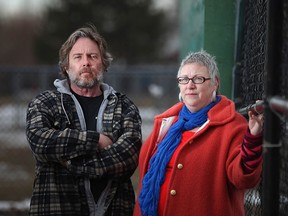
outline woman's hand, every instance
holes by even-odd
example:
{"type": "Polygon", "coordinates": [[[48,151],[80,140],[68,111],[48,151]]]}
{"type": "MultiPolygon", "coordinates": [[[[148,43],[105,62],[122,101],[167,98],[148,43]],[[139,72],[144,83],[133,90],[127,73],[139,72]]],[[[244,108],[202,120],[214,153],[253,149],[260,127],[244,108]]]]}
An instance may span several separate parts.
{"type": "MultiPolygon", "coordinates": [[[[250,133],[253,135],[257,135],[261,133],[262,133],[263,129],[264,121],[264,113],[260,113],[256,114],[255,112],[250,111],[248,112],[249,120],[249,124],[248,122],[250,133]]],[[[256,103],[258,102],[260,101],[256,101],[256,103]]]]}

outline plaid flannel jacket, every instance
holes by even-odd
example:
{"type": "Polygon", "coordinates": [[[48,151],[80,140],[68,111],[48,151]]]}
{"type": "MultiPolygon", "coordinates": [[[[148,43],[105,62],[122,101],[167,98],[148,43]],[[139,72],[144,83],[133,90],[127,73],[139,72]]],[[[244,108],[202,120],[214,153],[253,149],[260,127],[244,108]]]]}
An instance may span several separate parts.
{"type": "Polygon", "coordinates": [[[104,96],[104,100],[99,111],[98,122],[101,126],[100,131],[112,139],[113,144],[105,149],[101,149],[97,147],[99,136],[98,132],[85,130],[85,121],[80,105],[69,89],[67,81],[58,81],[54,83],[59,91],[45,91],[32,100],[28,106],[27,115],[26,133],[29,144],[36,162],[36,173],[30,207],[30,215],[82,215],[132,215],[135,199],[135,195],[130,178],[138,164],[138,158],[142,142],[141,127],[141,119],[137,107],[124,95],[116,92],[109,86],[105,84],[101,86],[104,96]],[[99,203],[95,204],[87,185],[88,178],[100,178],[105,176],[111,180],[101,207],[99,203]],[[102,212],[94,213],[99,207],[102,212]]]}

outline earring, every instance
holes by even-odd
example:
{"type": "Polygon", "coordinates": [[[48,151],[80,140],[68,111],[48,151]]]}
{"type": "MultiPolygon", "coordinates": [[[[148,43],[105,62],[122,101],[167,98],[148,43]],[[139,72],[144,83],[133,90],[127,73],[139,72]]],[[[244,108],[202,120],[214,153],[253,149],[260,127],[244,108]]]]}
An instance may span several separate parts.
{"type": "Polygon", "coordinates": [[[214,90],[212,94],[212,101],[215,101],[216,99],[216,91],[214,90]]]}
{"type": "Polygon", "coordinates": [[[178,98],[180,102],[183,102],[183,100],[181,96],[181,93],[179,93],[178,98]]]}

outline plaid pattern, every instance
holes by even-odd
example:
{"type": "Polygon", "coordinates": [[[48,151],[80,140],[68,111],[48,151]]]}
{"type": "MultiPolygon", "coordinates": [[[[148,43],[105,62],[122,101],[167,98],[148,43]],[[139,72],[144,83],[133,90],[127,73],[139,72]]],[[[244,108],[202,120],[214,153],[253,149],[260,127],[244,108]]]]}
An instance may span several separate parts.
{"type": "Polygon", "coordinates": [[[67,215],[71,216],[76,215],[89,215],[89,210],[85,191],[84,182],[84,178],[99,178],[104,176],[113,180],[108,196],[105,202],[106,215],[132,215],[135,199],[134,193],[130,178],[138,164],[138,158],[142,140],[141,129],[141,118],[137,108],[126,96],[119,93],[110,94],[108,97],[108,103],[105,109],[102,123],[103,127],[104,133],[113,139],[113,145],[105,149],[100,149],[96,146],[99,139],[99,134],[94,131],[85,131],[81,130],[80,121],[76,111],[75,103],[69,94],[63,94],[63,108],[61,101],[61,93],[57,91],[45,91],[36,97],[28,106],[26,130],[27,138],[36,161],[36,174],[30,206],[30,215],[67,215]],[[68,115],[65,115],[64,109],[68,115]]]}

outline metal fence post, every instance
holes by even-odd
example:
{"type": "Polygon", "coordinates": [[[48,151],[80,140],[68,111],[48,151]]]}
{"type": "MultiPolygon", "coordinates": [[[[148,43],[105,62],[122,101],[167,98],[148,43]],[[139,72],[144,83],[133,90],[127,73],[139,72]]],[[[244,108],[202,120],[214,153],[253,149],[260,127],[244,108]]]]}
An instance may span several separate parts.
{"type": "MultiPolygon", "coordinates": [[[[280,156],[279,152],[280,148],[280,122],[278,118],[266,104],[264,112],[265,117],[264,134],[263,157],[264,157],[263,172],[262,210],[262,216],[274,216],[279,214],[279,187],[280,165],[280,156]]],[[[279,81],[281,69],[281,58],[282,36],[282,0],[267,0],[267,31],[266,46],[265,69],[264,73],[265,79],[264,94],[266,99],[271,97],[280,93],[279,86],[279,81]]]]}

